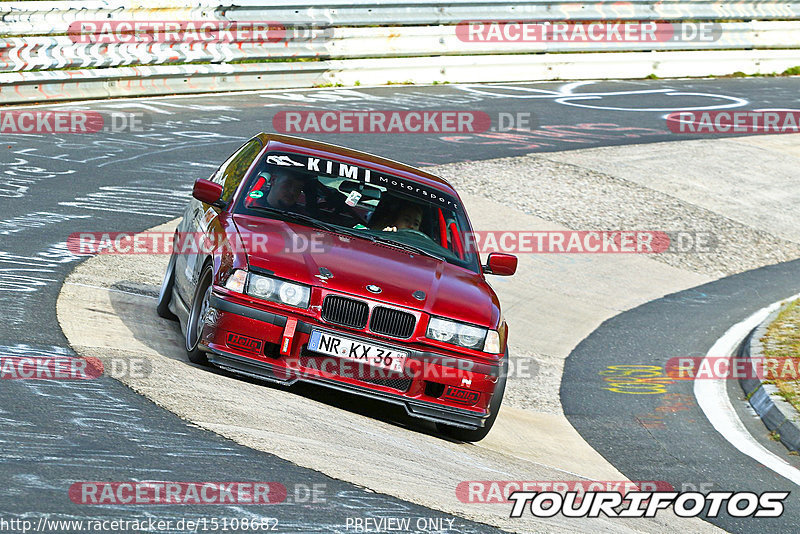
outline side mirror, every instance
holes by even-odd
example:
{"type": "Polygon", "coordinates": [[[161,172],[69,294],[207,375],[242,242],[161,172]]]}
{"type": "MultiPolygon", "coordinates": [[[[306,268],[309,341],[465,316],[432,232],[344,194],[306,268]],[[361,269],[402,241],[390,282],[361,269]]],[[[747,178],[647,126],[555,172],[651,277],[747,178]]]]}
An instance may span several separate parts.
{"type": "Polygon", "coordinates": [[[514,255],[501,253],[490,253],[487,259],[487,263],[483,270],[484,273],[505,276],[512,276],[516,271],[518,262],[518,258],[514,255]]]}
{"type": "Polygon", "coordinates": [[[195,181],[193,188],[192,196],[196,199],[204,203],[220,207],[224,204],[220,200],[223,190],[223,186],[206,179],[199,179],[195,181]]]}

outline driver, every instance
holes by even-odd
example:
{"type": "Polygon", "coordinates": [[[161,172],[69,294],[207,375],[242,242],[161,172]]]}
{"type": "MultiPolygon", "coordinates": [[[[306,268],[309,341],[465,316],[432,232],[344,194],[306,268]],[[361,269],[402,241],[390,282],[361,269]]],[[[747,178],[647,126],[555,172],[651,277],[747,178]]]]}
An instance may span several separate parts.
{"type": "Polygon", "coordinates": [[[388,225],[381,230],[395,232],[399,230],[407,229],[420,231],[423,215],[423,210],[421,206],[417,204],[408,202],[403,204],[396,213],[393,221],[388,223],[388,225]]]}
{"type": "Polygon", "coordinates": [[[298,175],[290,173],[282,169],[273,173],[273,183],[266,197],[267,204],[271,207],[288,211],[299,211],[303,208],[297,205],[297,201],[303,191],[304,181],[302,177],[298,175]]]}

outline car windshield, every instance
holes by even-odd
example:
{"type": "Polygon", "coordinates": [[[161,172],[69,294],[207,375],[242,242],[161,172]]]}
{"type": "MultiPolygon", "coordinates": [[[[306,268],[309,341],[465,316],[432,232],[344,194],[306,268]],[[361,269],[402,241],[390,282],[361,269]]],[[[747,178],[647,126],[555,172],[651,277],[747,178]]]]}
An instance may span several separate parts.
{"type": "Polygon", "coordinates": [[[462,208],[456,198],[446,193],[403,178],[376,172],[359,166],[299,154],[270,152],[258,163],[235,207],[233,212],[263,217],[284,219],[297,224],[343,232],[434,257],[479,273],[479,260],[468,240],[471,232],[462,208]]]}

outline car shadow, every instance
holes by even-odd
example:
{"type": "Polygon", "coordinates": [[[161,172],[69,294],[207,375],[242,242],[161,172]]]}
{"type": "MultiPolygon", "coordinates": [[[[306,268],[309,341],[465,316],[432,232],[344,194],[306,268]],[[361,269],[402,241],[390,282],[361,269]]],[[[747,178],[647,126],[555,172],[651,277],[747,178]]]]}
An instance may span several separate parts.
{"type": "Polygon", "coordinates": [[[434,423],[414,418],[408,415],[403,407],[388,403],[306,382],[298,382],[291,386],[285,386],[240,375],[211,366],[201,366],[188,361],[183,350],[183,336],[179,323],[159,317],[156,312],[156,301],[152,298],[158,294],[158,286],[147,286],[122,280],[111,287],[117,290],[109,293],[110,302],[115,313],[130,331],[135,339],[163,356],[180,362],[184,365],[202,368],[209,372],[277,390],[282,390],[326,405],[385,422],[394,426],[432,436],[442,440],[457,443],[461,442],[438,434],[434,423]],[[130,306],[130,293],[140,294],[153,305],[130,306]],[[171,337],[163,340],[158,336],[171,337]]]}

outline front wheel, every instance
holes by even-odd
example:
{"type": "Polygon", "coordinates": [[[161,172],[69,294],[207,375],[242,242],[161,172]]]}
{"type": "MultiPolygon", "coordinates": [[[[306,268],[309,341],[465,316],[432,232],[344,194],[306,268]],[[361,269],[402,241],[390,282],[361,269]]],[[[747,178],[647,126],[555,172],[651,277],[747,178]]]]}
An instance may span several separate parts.
{"type": "Polygon", "coordinates": [[[469,442],[476,442],[485,438],[490,431],[497,417],[502,401],[504,394],[508,371],[508,354],[506,353],[497,384],[489,405],[490,414],[483,427],[472,430],[456,427],[441,423],[436,424],[438,432],[443,435],[460,441],[469,442]]]}
{"type": "Polygon", "coordinates": [[[203,268],[192,302],[186,327],[186,343],[187,357],[191,362],[196,364],[207,365],[208,361],[205,352],[200,349],[200,341],[204,325],[204,319],[210,305],[209,303],[212,289],[212,268],[210,264],[203,268]]]}

